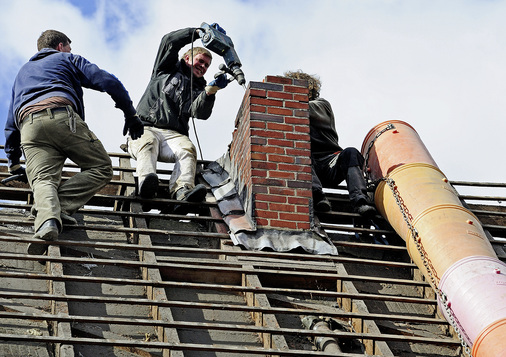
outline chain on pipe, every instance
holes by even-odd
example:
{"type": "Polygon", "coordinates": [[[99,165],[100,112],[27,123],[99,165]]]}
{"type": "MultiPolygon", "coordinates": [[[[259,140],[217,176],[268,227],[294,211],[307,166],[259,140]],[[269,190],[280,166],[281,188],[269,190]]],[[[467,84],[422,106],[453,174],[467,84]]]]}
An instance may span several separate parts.
{"type": "Polygon", "coordinates": [[[389,178],[384,178],[380,180],[386,181],[403,216],[403,218],[411,234],[411,237],[414,241],[430,280],[429,282],[440,299],[450,323],[454,329],[460,342],[465,354],[472,357],[471,351],[469,346],[464,339],[462,335],[463,331],[457,317],[455,316],[447,299],[447,295],[440,289],[438,287],[439,278],[435,269],[423,246],[422,242],[415,227],[411,224],[413,218],[402,198],[393,179],[389,178]]]}

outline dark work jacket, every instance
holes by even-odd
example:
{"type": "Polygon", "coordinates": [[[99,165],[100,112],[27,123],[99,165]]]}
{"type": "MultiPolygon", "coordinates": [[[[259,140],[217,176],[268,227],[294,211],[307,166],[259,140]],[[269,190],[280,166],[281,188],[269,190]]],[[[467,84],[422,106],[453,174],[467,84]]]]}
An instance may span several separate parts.
{"type": "Polygon", "coordinates": [[[316,98],[318,99],[309,101],[310,138],[311,140],[311,154],[317,156],[323,156],[344,150],[338,145],[338,135],[336,131],[334,115],[330,103],[326,100],[322,98],[316,98]]]}
{"type": "Polygon", "coordinates": [[[204,78],[193,77],[193,96],[191,89],[191,70],[182,59],[178,61],[178,51],[191,42],[194,28],[187,28],[168,33],[162,38],[149,84],[137,107],[137,111],[144,125],[173,130],[185,135],[189,133],[189,118],[193,116],[199,119],[209,119],[214,105],[215,95],[206,95],[205,90],[206,82],[204,78]]]}
{"type": "Polygon", "coordinates": [[[51,97],[63,97],[71,101],[75,110],[84,121],[83,87],[108,93],[114,101],[117,108],[121,109],[126,117],[135,115],[135,109],[127,91],[121,82],[113,75],[101,69],[81,56],[70,53],[60,52],[54,49],[44,48],[33,56],[20,70],[14,82],[11,100],[7,116],[5,131],[5,149],[10,167],[18,164],[21,156],[20,139],[20,132],[18,126],[18,116],[22,109],[51,97]]]}

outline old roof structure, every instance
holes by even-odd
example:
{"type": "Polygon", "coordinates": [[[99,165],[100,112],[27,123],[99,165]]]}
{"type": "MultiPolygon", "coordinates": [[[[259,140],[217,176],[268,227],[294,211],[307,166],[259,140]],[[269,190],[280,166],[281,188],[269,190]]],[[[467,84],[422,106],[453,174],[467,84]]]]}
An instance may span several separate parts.
{"type": "MultiPolygon", "coordinates": [[[[177,202],[167,197],[167,189],[171,168],[157,170],[161,183],[158,198],[145,201],[135,195],[135,162],[125,153],[111,153],[115,175],[112,181],[75,215],[77,226],[64,226],[64,231],[43,256],[27,255],[26,246],[33,241],[33,218],[29,213],[34,200],[28,185],[16,182],[0,186],[0,238],[3,248],[0,254],[0,356],[346,356],[465,356],[462,341],[438,310],[434,292],[408,254],[404,242],[381,217],[366,221],[351,210],[345,186],[326,191],[332,204],[332,212],[311,215],[310,198],[303,192],[308,188],[304,162],[293,163],[296,177],[263,177],[258,168],[250,168],[253,178],[248,195],[255,195],[256,206],[251,209],[259,225],[273,230],[308,230],[316,224],[337,249],[338,254],[311,254],[302,248],[281,252],[273,250],[246,250],[231,239],[230,217],[223,216],[211,186],[199,174],[197,179],[208,186],[206,201],[200,204],[186,203],[188,215],[173,214],[171,208],[177,202]],[[286,186],[296,191],[289,207],[301,206],[293,211],[273,204],[262,213],[262,202],[280,196],[291,197],[289,191],[276,194],[268,190],[280,188],[280,178],[289,180],[286,186]],[[148,202],[153,210],[144,213],[141,206],[148,202]],[[273,219],[274,206],[280,209],[273,219]]],[[[249,158],[272,163],[276,158],[265,158],[254,150],[262,150],[265,155],[283,155],[277,150],[270,153],[265,149],[277,145],[259,140],[271,136],[262,133],[287,129],[278,117],[296,118],[294,125],[299,128],[305,105],[294,105],[289,114],[277,102],[282,95],[275,94],[277,82],[268,79],[262,83],[251,83],[237,119],[238,123],[249,117],[253,128],[263,121],[275,124],[251,134],[249,158]]],[[[472,190],[472,194],[460,194],[460,199],[480,220],[499,259],[506,261],[506,230],[505,183],[450,182],[459,191],[472,190]]],[[[76,172],[76,166],[70,162],[65,165],[64,180],[76,172]]],[[[5,160],[0,160],[0,179],[8,177],[5,160]]],[[[202,161],[198,164],[203,171],[210,163],[202,161]]],[[[296,87],[287,91],[293,93],[305,93],[296,87]]],[[[299,158],[302,152],[296,150],[290,155],[299,158]]],[[[239,172],[244,172],[246,166],[243,162],[239,172]]]]}

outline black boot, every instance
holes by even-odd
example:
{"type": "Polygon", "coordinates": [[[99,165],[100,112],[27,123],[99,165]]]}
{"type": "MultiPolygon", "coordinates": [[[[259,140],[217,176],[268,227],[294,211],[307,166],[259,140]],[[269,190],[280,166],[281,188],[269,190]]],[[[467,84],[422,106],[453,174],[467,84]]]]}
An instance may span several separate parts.
{"type": "Polygon", "coordinates": [[[346,181],[349,194],[350,200],[354,209],[354,211],[367,218],[370,218],[377,214],[375,207],[370,203],[367,190],[366,181],[362,172],[359,166],[353,166],[348,168],[346,181]]]}
{"type": "Polygon", "coordinates": [[[331,204],[323,191],[313,191],[313,200],[314,210],[318,212],[327,212],[331,210],[331,204]]]}
{"type": "MultiPolygon", "coordinates": [[[[60,229],[59,228],[58,221],[53,218],[45,221],[39,228],[32,238],[39,239],[47,241],[52,241],[56,240],[59,234],[60,229]]],[[[41,243],[30,243],[27,250],[29,255],[40,255],[44,254],[47,249],[47,244],[41,243]]]]}
{"type": "MultiPolygon", "coordinates": [[[[194,202],[200,202],[204,201],[207,193],[207,189],[205,185],[201,184],[197,184],[194,188],[190,188],[185,186],[177,190],[174,194],[174,198],[179,201],[194,202]]],[[[174,207],[174,214],[180,214],[185,215],[191,211],[192,207],[187,205],[181,204],[176,204],[174,207]]]]}
{"type": "MultiPolygon", "coordinates": [[[[139,189],[139,196],[144,199],[152,199],[156,196],[158,189],[159,185],[159,181],[158,177],[155,173],[151,173],[146,176],[139,189]]],[[[145,212],[149,212],[151,209],[151,203],[145,201],[142,205],[142,210],[145,212]]]]}

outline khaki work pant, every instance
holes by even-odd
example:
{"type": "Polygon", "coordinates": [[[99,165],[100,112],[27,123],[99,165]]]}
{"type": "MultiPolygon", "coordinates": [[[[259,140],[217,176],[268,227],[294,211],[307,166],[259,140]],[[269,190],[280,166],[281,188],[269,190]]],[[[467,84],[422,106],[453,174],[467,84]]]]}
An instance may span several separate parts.
{"type": "Polygon", "coordinates": [[[138,177],[138,184],[140,188],[146,176],[151,173],[156,173],[156,161],[174,163],[174,167],[169,182],[169,191],[172,194],[184,186],[194,189],[194,183],[196,170],[197,156],[196,149],[189,137],[172,130],[145,126],[144,133],[139,139],[135,140],[128,139],[128,150],[130,154],[137,162],[136,172],[138,177]]]}
{"type": "Polygon", "coordinates": [[[21,124],[21,144],[26,160],[26,174],[34,195],[34,199],[37,212],[34,225],[35,232],[46,220],[55,218],[61,226],[60,212],[71,215],[84,205],[102,188],[111,180],[113,174],[111,161],[105,149],[94,133],[90,131],[87,125],[71,108],[72,107],[54,109],[28,115],[21,124]],[[67,158],[71,160],[80,167],[81,171],[62,183],[61,178],[64,163],[67,158]]]}

